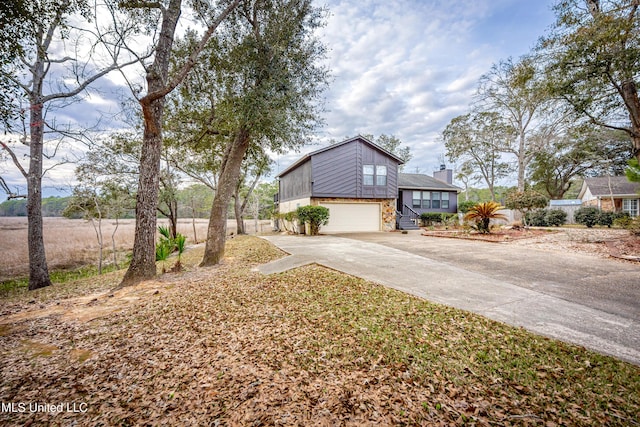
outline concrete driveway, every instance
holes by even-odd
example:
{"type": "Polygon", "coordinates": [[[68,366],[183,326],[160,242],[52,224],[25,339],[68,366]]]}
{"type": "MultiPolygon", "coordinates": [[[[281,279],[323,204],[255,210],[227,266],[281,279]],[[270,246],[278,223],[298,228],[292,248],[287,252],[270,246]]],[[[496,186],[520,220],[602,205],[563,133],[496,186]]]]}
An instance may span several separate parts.
{"type": "Polygon", "coordinates": [[[316,263],[437,302],[473,312],[547,336],[580,345],[640,365],[640,265],[570,253],[546,251],[511,245],[420,236],[420,231],[403,235],[399,233],[361,233],[345,235],[328,235],[315,237],[276,235],[264,237],[291,255],[258,268],[265,274],[276,273],[307,264],[316,263]]]}

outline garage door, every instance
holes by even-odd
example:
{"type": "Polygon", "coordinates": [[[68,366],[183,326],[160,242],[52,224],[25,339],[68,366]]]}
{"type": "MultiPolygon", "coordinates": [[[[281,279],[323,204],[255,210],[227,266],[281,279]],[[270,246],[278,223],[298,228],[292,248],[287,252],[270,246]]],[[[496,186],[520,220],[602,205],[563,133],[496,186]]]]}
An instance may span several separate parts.
{"type": "Polygon", "coordinates": [[[321,228],[321,232],[346,232],[369,231],[379,231],[381,222],[380,203],[321,203],[320,205],[328,208],[330,212],[329,223],[321,228]]]}

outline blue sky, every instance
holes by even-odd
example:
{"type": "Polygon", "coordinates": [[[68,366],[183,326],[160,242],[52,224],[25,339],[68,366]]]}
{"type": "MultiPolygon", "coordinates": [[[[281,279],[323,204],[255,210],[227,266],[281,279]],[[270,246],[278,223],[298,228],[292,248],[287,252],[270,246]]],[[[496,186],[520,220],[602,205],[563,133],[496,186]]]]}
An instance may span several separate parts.
{"type": "MultiPolygon", "coordinates": [[[[516,58],[528,52],[554,21],[552,9],[553,0],[397,0],[318,0],[329,7],[330,13],[327,26],[319,34],[329,50],[327,62],[333,73],[332,84],[326,94],[326,126],[320,130],[314,143],[297,152],[277,157],[273,175],[287,167],[304,153],[328,144],[330,140],[339,140],[359,134],[394,134],[413,150],[413,159],[404,170],[408,172],[432,173],[440,163],[439,157],[446,153],[439,135],[452,118],[467,112],[479,78],[501,59],[516,58]]],[[[90,103],[72,105],[58,121],[85,122],[103,112],[117,112],[119,97],[128,92],[116,74],[100,83],[101,92],[93,95],[90,103]]],[[[71,187],[73,166],[69,164],[58,168],[44,181],[45,195],[57,194],[60,187],[71,187]]],[[[0,174],[13,186],[24,185],[24,181],[10,164],[0,164],[0,174]]]]}

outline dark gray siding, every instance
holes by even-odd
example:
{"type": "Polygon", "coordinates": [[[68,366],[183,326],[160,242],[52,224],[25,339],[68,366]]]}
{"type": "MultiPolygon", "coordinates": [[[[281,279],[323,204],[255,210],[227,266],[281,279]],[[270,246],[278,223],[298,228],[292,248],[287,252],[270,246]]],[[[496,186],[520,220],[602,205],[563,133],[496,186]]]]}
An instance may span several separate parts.
{"type": "MultiPolygon", "coordinates": [[[[406,205],[410,207],[415,211],[419,213],[428,212],[438,212],[453,213],[457,212],[457,192],[453,191],[449,191],[449,209],[432,209],[412,208],[412,192],[420,190],[400,189],[400,195],[398,199],[398,210],[402,212],[403,205],[406,205]]],[[[440,190],[432,189],[434,190],[425,189],[422,191],[434,191],[447,192],[444,190],[440,190]]]]}
{"type": "Polygon", "coordinates": [[[347,144],[341,145],[329,150],[313,155],[311,159],[313,173],[312,178],[313,182],[312,191],[312,197],[376,198],[385,199],[391,198],[396,199],[398,194],[397,187],[398,182],[397,167],[397,161],[381,151],[360,140],[355,140],[347,144]],[[387,186],[363,186],[363,164],[380,165],[387,165],[387,186]]]}
{"type": "Polygon", "coordinates": [[[311,196],[311,161],[307,161],[280,178],[279,185],[279,202],[298,199],[311,196]]]}
{"type": "Polygon", "coordinates": [[[338,146],[329,150],[316,154],[311,157],[313,186],[313,197],[357,197],[358,176],[357,171],[357,159],[358,152],[357,147],[359,141],[338,146]]]}

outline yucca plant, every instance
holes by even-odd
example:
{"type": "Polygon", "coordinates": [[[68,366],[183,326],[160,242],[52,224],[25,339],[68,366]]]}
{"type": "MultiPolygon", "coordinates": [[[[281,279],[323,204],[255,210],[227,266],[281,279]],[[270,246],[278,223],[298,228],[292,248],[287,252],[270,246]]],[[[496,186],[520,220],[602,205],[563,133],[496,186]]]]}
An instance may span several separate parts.
{"type": "Polygon", "coordinates": [[[472,220],[476,222],[476,229],[481,233],[486,234],[490,233],[490,223],[491,219],[509,219],[504,215],[497,212],[500,210],[505,208],[498,203],[490,200],[489,202],[479,203],[470,208],[463,218],[466,220],[472,220]]]}

